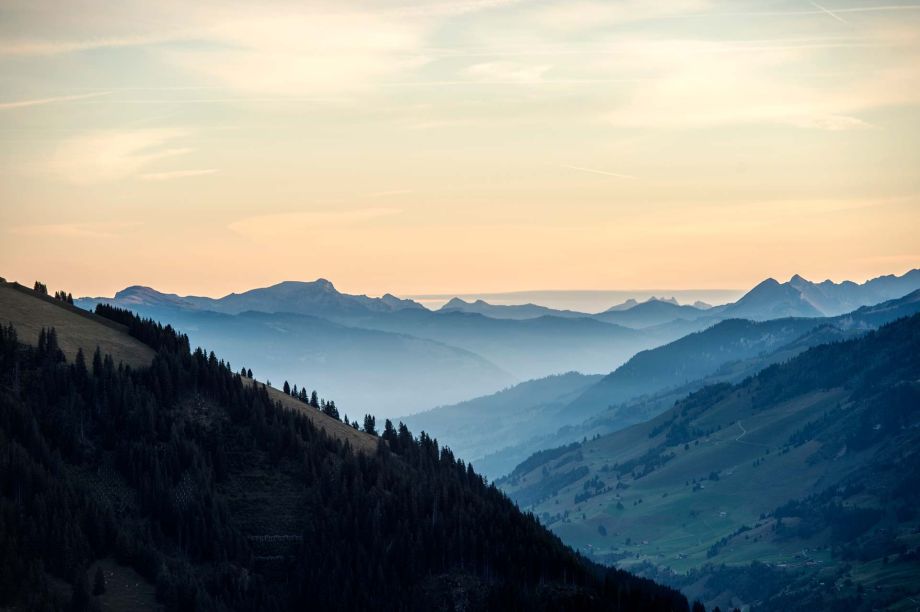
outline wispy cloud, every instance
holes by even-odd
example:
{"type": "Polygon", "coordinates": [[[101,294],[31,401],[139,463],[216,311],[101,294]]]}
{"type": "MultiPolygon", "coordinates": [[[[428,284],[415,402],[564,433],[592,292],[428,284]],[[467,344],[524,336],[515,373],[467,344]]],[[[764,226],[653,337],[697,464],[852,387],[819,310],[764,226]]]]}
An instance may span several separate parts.
{"type": "Polygon", "coordinates": [[[369,90],[377,82],[423,65],[427,61],[421,51],[428,26],[424,21],[414,21],[378,13],[342,10],[334,12],[301,10],[282,13],[270,10],[258,11],[224,17],[202,26],[197,35],[213,44],[204,47],[165,50],[163,56],[185,70],[238,91],[268,95],[327,95],[369,90]]]}
{"type": "Polygon", "coordinates": [[[143,168],[158,160],[190,153],[194,149],[175,145],[176,141],[187,135],[184,131],[175,129],[145,129],[124,131],[102,131],[80,134],[62,142],[55,151],[47,165],[52,174],[71,183],[85,185],[120,180],[138,175],[143,168]]]}
{"type": "Polygon", "coordinates": [[[40,56],[57,55],[99,49],[138,46],[168,42],[176,39],[176,35],[164,34],[116,38],[104,37],[81,39],[42,40],[38,39],[11,39],[0,41],[0,56],[40,56]]]}
{"type": "Polygon", "coordinates": [[[93,222],[85,223],[39,224],[15,226],[8,229],[9,233],[26,236],[45,237],[103,238],[113,237],[140,226],[140,223],[128,222],[93,222]]]}
{"type": "Polygon", "coordinates": [[[872,109],[920,102],[920,72],[915,68],[920,55],[920,41],[896,30],[875,33],[870,42],[890,45],[889,59],[882,65],[874,66],[874,55],[866,55],[858,61],[848,58],[846,71],[823,78],[796,74],[796,67],[807,66],[813,71],[823,63],[822,49],[794,46],[762,47],[701,40],[676,40],[661,42],[636,42],[620,56],[606,60],[610,70],[639,71],[651,77],[636,83],[627,96],[606,115],[608,122],[621,127],[666,129],[697,128],[741,124],[783,124],[797,127],[837,131],[867,128],[870,124],[859,115],[872,109]]]}
{"type": "Polygon", "coordinates": [[[138,175],[139,179],[151,181],[166,181],[176,179],[212,175],[218,173],[218,169],[212,168],[210,169],[194,169],[180,170],[161,172],[145,173],[138,175]]]}
{"type": "Polygon", "coordinates": [[[82,100],[110,95],[110,91],[60,96],[32,99],[7,102],[0,102],[0,110],[6,110],[23,108],[71,101],[82,100]]]}
{"type": "Polygon", "coordinates": [[[560,167],[567,169],[583,172],[623,179],[637,179],[637,177],[632,175],[616,173],[597,169],[568,165],[563,165],[560,167]]]}

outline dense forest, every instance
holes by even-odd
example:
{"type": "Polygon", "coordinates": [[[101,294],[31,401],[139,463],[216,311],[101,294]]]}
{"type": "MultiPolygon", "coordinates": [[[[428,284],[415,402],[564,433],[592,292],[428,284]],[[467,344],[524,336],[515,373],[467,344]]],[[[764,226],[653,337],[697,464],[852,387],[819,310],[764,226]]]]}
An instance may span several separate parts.
{"type": "MultiPolygon", "coordinates": [[[[125,325],[131,334],[158,352],[150,368],[130,369],[97,350],[66,363],[54,329],[43,330],[35,347],[20,343],[12,325],[0,330],[0,606],[34,610],[93,610],[105,579],[87,571],[93,561],[110,556],[156,585],[157,600],[168,610],[254,609],[417,610],[447,609],[690,610],[686,599],[677,592],[617,570],[599,567],[578,556],[434,439],[385,422],[375,453],[360,452],[319,430],[308,418],[273,402],[263,384],[249,384],[213,353],[190,348],[187,336],[123,310],[101,305],[96,313],[125,325]],[[268,501],[259,507],[257,492],[265,492],[268,501]],[[256,468],[263,469],[261,480],[250,478],[256,468]]],[[[364,428],[376,433],[375,420],[366,416],[364,428]]]]}

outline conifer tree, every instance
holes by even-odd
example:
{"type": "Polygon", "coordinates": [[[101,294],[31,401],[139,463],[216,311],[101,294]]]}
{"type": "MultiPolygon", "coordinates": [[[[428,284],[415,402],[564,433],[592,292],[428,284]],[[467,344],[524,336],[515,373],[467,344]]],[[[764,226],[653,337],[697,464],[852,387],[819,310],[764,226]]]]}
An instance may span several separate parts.
{"type": "Polygon", "coordinates": [[[378,435],[376,428],[376,420],[374,416],[367,413],[364,418],[364,425],[363,427],[365,432],[375,436],[378,435]]]}

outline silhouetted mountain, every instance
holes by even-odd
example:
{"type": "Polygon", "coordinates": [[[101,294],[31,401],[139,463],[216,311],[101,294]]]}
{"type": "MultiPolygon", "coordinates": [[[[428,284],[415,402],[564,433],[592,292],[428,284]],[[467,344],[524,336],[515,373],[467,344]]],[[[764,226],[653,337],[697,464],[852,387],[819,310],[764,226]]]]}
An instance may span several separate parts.
{"type": "Polygon", "coordinates": [[[239,294],[231,294],[220,299],[220,308],[214,309],[220,312],[237,313],[248,311],[275,312],[288,312],[318,316],[333,314],[360,314],[366,312],[391,312],[402,309],[424,309],[421,305],[411,300],[401,300],[389,294],[381,298],[372,298],[362,295],[349,295],[338,292],[330,281],[322,279],[312,282],[287,281],[267,288],[255,289],[239,294]]]}
{"type": "MultiPolygon", "coordinates": [[[[405,426],[378,425],[368,414],[363,433],[338,421],[334,402],[311,405],[232,371],[223,359],[199,349],[191,352],[188,338],[124,310],[100,304],[97,316],[71,311],[56,318],[62,329],[43,329],[32,346],[19,341],[15,320],[0,331],[0,608],[44,610],[145,609],[190,610],[592,610],[603,611],[651,610],[690,612],[685,598],[675,591],[617,570],[604,568],[577,555],[445,448],[423,433],[416,440],[405,426]],[[152,362],[135,368],[118,366],[85,335],[87,326],[121,332],[123,343],[145,342],[152,362]],[[58,345],[59,336],[87,340],[69,363],[58,345]]],[[[22,310],[0,312],[0,320],[18,319],[22,310]]],[[[118,346],[109,336],[102,344],[118,346]]]]}
{"type": "Polygon", "coordinates": [[[321,278],[312,282],[286,281],[269,287],[255,289],[238,294],[233,293],[221,298],[213,298],[164,294],[148,287],[132,286],[116,293],[114,298],[79,298],[76,305],[90,309],[97,303],[106,303],[128,307],[164,307],[205,310],[230,314],[252,311],[271,313],[283,312],[315,316],[342,315],[355,315],[380,312],[391,312],[403,309],[425,309],[419,304],[411,300],[406,300],[387,294],[380,298],[372,298],[362,295],[351,295],[338,292],[330,281],[321,278]]]}
{"type": "Polygon", "coordinates": [[[493,305],[480,299],[473,302],[467,302],[455,296],[440,308],[438,312],[459,312],[481,314],[492,318],[511,319],[530,319],[545,316],[553,316],[567,318],[577,318],[591,316],[587,314],[569,310],[559,310],[533,304],[509,305],[493,305]]]}
{"type": "Polygon", "coordinates": [[[814,284],[795,274],[788,283],[780,283],[773,279],[765,280],[736,302],[719,310],[719,316],[760,320],[788,317],[836,316],[863,306],[901,297],[920,288],[920,269],[914,269],[899,277],[891,275],[879,277],[859,284],[847,280],[838,284],[828,280],[814,284]]]}
{"type": "Polygon", "coordinates": [[[806,299],[799,289],[787,283],[782,284],[771,277],[760,283],[736,302],[725,307],[719,313],[722,317],[733,318],[741,318],[753,320],[765,320],[789,317],[819,317],[825,314],[806,299]]]}
{"type": "Polygon", "coordinates": [[[625,308],[620,305],[592,317],[596,319],[633,328],[644,328],[669,322],[679,319],[692,320],[706,315],[707,311],[694,306],[680,305],[673,298],[667,299],[653,298],[647,301],[625,308]]]}
{"type": "Polygon", "coordinates": [[[604,312],[609,312],[625,310],[629,309],[640,303],[634,298],[630,298],[619,304],[612,306],[604,312]]]}
{"type": "Polygon", "coordinates": [[[763,610],[886,609],[907,606],[920,592],[916,571],[920,550],[915,541],[920,491],[920,315],[912,315],[851,340],[814,346],[786,363],[773,365],[739,383],[711,385],[691,394],[654,419],[593,440],[544,451],[523,462],[501,485],[523,508],[530,508],[563,539],[590,551],[595,558],[666,580],[715,606],[754,604],[763,610]],[[825,589],[828,579],[838,586],[825,589]]]}

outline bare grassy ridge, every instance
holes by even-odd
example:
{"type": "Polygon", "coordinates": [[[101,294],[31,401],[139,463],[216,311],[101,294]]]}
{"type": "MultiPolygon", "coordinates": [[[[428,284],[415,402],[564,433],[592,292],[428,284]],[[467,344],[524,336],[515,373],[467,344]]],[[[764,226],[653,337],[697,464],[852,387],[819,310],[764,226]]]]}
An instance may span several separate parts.
{"type": "Polygon", "coordinates": [[[88,362],[97,346],[105,353],[110,354],[116,362],[123,362],[133,368],[145,367],[150,364],[155,354],[151,348],[127,334],[127,330],[122,326],[60,301],[40,294],[14,283],[1,283],[0,288],[0,324],[13,324],[21,342],[36,346],[40,329],[55,327],[58,337],[58,343],[68,361],[75,359],[78,349],[82,348],[88,362]]]}
{"type": "MultiPolygon", "coordinates": [[[[376,450],[378,439],[374,436],[355,429],[351,426],[335,419],[273,387],[267,387],[268,392],[272,400],[280,402],[285,408],[302,413],[310,419],[314,425],[323,430],[334,438],[346,441],[357,451],[372,453],[376,450]]],[[[247,378],[243,378],[244,384],[251,385],[257,381],[247,378]]]]}
{"type": "MultiPolygon", "coordinates": [[[[5,325],[12,323],[16,330],[20,341],[35,346],[42,328],[55,328],[60,346],[68,361],[75,359],[78,349],[82,348],[87,360],[91,359],[97,346],[105,353],[110,354],[116,362],[123,362],[133,368],[148,367],[156,354],[151,348],[128,334],[124,326],[71,305],[37,293],[16,283],[0,283],[0,324],[5,325]]],[[[274,388],[269,387],[268,391],[273,400],[280,401],[284,407],[305,414],[317,426],[336,438],[350,443],[355,450],[366,452],[376,451],[377,438],[359,431],[312,408],[274,388]]],[[[253,379],[243,379],[246,384],[253,385],[253,379]]]]}

